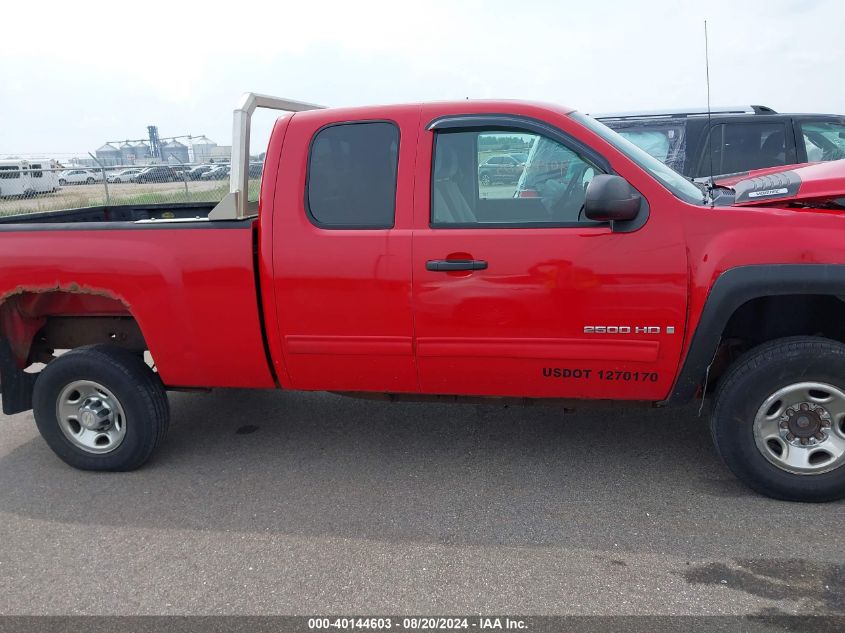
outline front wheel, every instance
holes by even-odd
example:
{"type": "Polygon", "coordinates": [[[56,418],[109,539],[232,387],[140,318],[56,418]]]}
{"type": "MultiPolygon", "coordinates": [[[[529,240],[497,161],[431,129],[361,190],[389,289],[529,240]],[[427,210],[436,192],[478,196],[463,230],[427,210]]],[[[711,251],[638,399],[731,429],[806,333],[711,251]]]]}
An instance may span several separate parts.
{"type": "Polygon", "coordinates": [[[67,185],[67,181],[64,179],[59,179],[58,184],[61,186],[65,186],[67,185]]]}
{"type": "Polygon", "coordinates": [[[90,185],[94,184],[95,180],[94,178],[90,177],[86,179],[86,184],[90,185]]]}
{"type": "Polygon", "coordinates": [[[718,452],[737,477],[759,493],[783,500],[817,502],[838,500],[845,497],[845,344],[818,337],[791,337],[770,342],[751,350],[730,369],[721,381],[711,421],[711,429],[718,452]]]}
{"type": "Polygon", "coordinates": [[[55,359],[42,370],[35,383],[33,397],[34,416],[40,433],[53,451],[69,465],[83,470],[120,471],[135,470],[147,461],[165,436],[169,423],[169,410],[166,393],[158,376],[143,361],[141,357],[125,350],[105,345],[97,345],[75,349],[55,359]]]}
{"type": "Polygon", "coordinates": [[[488,186],[492,184],[492,180],[490,175],[485,173],[480,176],[480,184],[487,186],[488,186]]]}

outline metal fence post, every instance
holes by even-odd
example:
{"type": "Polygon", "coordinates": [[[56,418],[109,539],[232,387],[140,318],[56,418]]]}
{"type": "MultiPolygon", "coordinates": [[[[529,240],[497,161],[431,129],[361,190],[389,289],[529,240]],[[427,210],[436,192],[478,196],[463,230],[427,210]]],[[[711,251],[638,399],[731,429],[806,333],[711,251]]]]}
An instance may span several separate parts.
{"type": "Polygon", "coordinates": [[[105,169],[105,168],[95,156],[89,152],[89,156],[93,159],[100,168],[102,173],[105,193],[106,199],[106,206],[110,206],[110,197],[105,169]]]}
{"type": "MultiPolygon", "coordinates": [[[[190,201],[189,200],[189,193],[188,184],[187,169],[182,169],[182,177],[185,189],[186,198],[186,202],[190,201]]],[[[186,166],[178,157],[171,153],[168,157],[173,159],[180,165],[185,168],[186,166]]]]}

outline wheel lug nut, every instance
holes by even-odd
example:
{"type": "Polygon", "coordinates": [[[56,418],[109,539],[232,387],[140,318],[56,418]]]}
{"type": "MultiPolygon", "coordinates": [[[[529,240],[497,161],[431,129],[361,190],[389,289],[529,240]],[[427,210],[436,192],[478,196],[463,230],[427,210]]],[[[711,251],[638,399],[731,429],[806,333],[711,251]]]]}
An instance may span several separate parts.
{"type": "Polygon", "coordinates": [[[808,411],[809,409],[809,407],[807,403],[801,403],[800,408],[803,411],[808,411]]]}
{"type": "Polygon", "coordinates": [[[819,441],[823,441],[827,438],[826,437],[823,433],[819,432],[814,437],[819,441]]]}
{"type": "Polygon", "coordinates": [[[780,424],[780,428],[784,429],[788,428],[788,422],[786,421],[782,421],[780,424]]]}
{"type": "Polygon", "coordinates": [[[787,433],[786,438],[788,441],[792,441],[795,440],[796,436],[793,433],[789,432],[791,433],[787,433]]]}
{"type": "Polygon", "coordinates": [[[808,439],[806,438],[801,438],[800,443],[803,445],[807,445],[808,443],[808,439]]]}
{"type": "Polygon", "coordinates": [[[822,427],[825,428],[830,428],[831,426],[831,422],[828,420],[824,420],[822,423],[822,427]]]}

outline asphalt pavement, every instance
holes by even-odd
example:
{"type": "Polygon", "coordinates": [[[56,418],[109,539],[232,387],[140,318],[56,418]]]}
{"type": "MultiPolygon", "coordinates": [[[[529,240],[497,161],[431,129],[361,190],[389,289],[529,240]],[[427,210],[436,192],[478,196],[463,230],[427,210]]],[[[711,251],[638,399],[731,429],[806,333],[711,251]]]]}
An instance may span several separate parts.
{"type": "Polygon", "coordinates": [[[0,614],[598,614],[845,614],[845,503],[814,505],[772,501],[743,488],[719,461],[711,445],[706,421],[694,407],[678,410],[586,410],[566,414],[555,408],[370,402],[320,394],[226,390],[203,394],[171,393],[173,423],[164,447],[144,469],[126,474],[84,473],[63,465],[39,438],[30,412],[0,419],[0,614]]]}

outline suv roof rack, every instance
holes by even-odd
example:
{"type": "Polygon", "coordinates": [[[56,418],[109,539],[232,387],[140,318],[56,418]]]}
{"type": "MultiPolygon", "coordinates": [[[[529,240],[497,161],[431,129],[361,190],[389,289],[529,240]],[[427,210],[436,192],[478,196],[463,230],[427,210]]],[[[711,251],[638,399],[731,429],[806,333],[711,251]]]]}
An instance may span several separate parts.
{"type": "MultiPolygon", "coordinates": [[[[705,115],[709,112],[705,106],[700,108],[683,108],[660,110],[640,111],[613,113],[604,113],[595,115],[594,118],[601,120],[608,119],[618,120],[627,119],[655,118],[662,117],[667,118],[705,115]]],[[[761,105],[749,105],[745,106],[715,107],[710,109],[710,113],[715,114],[778,114],[775,110],[767,106],[761,105]]]]}

